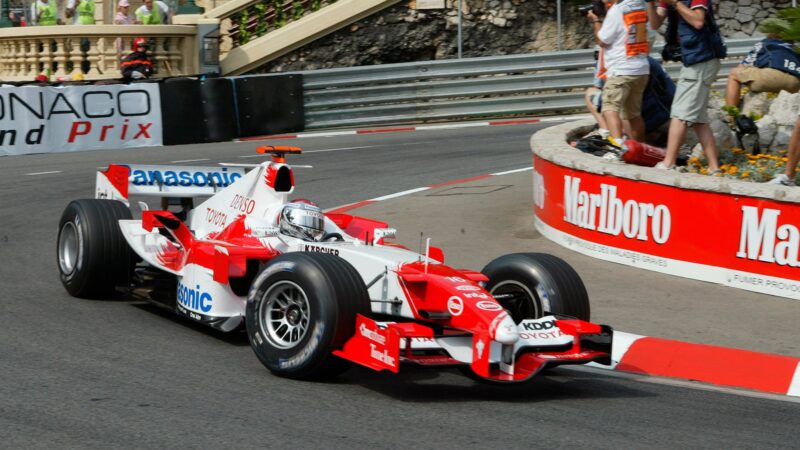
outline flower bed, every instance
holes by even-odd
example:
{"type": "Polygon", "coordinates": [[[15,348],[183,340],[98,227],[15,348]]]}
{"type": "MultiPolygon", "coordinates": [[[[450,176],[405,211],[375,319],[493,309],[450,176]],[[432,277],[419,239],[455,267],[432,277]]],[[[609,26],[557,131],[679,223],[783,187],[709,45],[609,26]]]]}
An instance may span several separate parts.
{"type": "MultiPolygon", "coordinates": [[[[777,173],[783,173],[787,162],[787,150],[779,150],[774,154],[763,154],[753,155],[740,148],[734,148],[729,152],[722,152],[719,156],[722,173],[718,176],[756,182],[765,182],[771,180],[777,173]]],[[[708,174],[707,164],[704,158],[695,156],[688,159],[687,172],[691,173],[708,174]]]]}

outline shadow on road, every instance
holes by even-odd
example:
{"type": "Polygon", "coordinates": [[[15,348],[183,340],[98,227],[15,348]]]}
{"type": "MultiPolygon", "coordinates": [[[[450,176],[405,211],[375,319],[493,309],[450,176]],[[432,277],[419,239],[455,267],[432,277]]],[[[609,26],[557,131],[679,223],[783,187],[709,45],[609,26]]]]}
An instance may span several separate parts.
{"type": "Polygon", "coordinates": [[[238,329],[231,332],[223,332],[193,321],[166,309],[144,302],[135,302],[132,306],[148,312],[175,323],[177,325],[187,327],[198,332],[235,346],[249,346],[249,343],[246,332],[238,329]]]}
{"type": "Polygon", "coordinates": [[[600,374],[563,369],[553,369],[545,375],[538,375],[527,383],[502,385],[484,384],[470,380],[455,369],[438,370],[411,366],[402,366],[400,374],[378,373],[360,368],[353,369],[339,377],[339,381],[360,385],[377,393],[399,400],[422,403],[441,402],[499,401],[512,403],[586,399],[615,398],[641,398],[655,396],[652,392],[637,389],[630,383],[623,383],[613,378],[604,377],[600,374]]]}

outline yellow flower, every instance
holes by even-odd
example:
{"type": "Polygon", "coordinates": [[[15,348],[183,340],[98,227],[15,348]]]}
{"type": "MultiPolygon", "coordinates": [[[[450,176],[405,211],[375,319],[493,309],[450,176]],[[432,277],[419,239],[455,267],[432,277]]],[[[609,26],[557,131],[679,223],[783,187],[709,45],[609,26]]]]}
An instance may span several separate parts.
{"type": "Polygon", "coordinates": [[[700,174],[707,175],[708,173],[708,169],[704,167],[701,167],[699,171],[700,174]]]}
{"type": "Polygon", "coordinates": [[[749,178],[750,174],[750,172],[749,171],[745,171],[740,174],[740,178],[744,179],[749,178]]]}
{"type": "Polygon", "coordinates": [[[737,173],[738,169],[739,168],[735,166],[731,166],[727,169],[727,173],[730,175],[734,175],[737,173]]]}

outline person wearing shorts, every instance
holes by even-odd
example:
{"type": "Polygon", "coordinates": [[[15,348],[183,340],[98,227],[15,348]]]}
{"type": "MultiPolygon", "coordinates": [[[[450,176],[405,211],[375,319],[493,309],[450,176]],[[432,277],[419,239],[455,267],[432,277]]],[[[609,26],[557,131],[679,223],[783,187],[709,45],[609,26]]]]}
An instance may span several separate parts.
{"type": "Polygon", "coordinates": [[[681,71],[671,111],[671,119],[665,159],[655,166],[664,169],[674,169],[681,145],[685,142],[688,127],[692,126],[699,139],[708,161],[708,173],[714,175],[719,174],[718,152],[707,109],[712,85],[716,79],[721,64],[720,59],[726,56],[726,48],[713,17],[713,9],[712,0],[662,0],[657,9],[652,2],[647,3],[652,29],[658,29],[668,15],[670,7],[678,14],[672,15],[678,19],[678,36],[684,66],[681,71]]]}
{"type": "Polygon", "coordinates": [[[787,158],[788,158],[784,173],[774,177],[769,183],[787,186],[795,186],[796,184],[797,166],[800,161],[800,117],[799,115],[790,139],[787,158]]]}
{"type": "Polygon", "coordinates": [[[775,93],[782,91],[793,93],[800,91],[800,58],[795,51],[791,43],[779,39],[775,35],[770,35],[755,45],[737,68],[732,68],[727,80],[726,99],[726,105],[738,107],[741,99],[741,86],[745,85],[754,93],[766,92],[775,93]]]}
{"type": "Polygon", "coordinates": [[[647,58],[649,50],[647,31],[647,13],[644,0],[619,0],[608,10],[605,20],[600,20],[591,10],[587,16],[592,21],[597,42],[603,49],[604,61],[607,72],[607,79],[602,93],[603,115],[611,135],[624,152],[623,120],[631,121],[631,138],[642,141],[645,139],[645,126],[641,114],[642,96],[648,83],[650,68],[647,58]]]}

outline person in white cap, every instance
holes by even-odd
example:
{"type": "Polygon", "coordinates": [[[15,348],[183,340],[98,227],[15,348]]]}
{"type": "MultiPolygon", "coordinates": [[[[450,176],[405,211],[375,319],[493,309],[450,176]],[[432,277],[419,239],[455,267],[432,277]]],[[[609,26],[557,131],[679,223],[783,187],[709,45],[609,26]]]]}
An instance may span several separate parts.
{"type": "Polygon", "coordinates": [[[117,7],[117,12],[113,23],[119,25],[131,25],[135,23],[134,17],[129,14],[129,7],[130,5],[128,0],[119,0],[117,7]]]}

